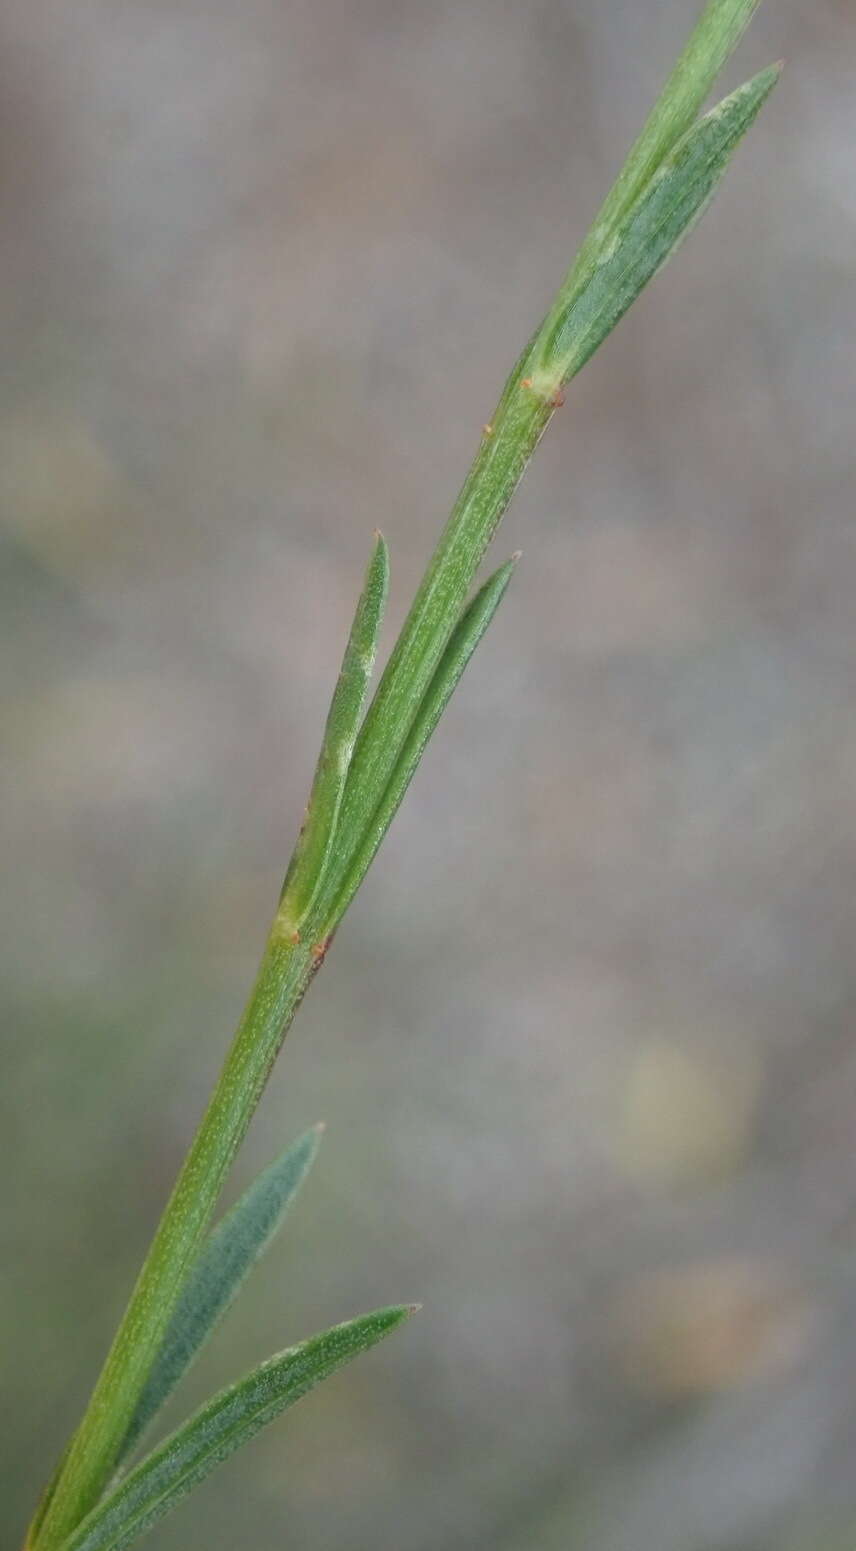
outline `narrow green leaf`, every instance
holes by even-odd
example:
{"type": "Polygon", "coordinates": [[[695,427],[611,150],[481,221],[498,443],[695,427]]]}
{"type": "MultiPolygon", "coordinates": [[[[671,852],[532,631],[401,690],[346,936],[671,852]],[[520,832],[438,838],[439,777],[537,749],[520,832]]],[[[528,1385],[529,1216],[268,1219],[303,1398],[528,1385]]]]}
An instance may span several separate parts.
{"type": "Polygon", "coordinates": [[[313,1127],[262,1172],[205,1241],[188,1279],[124,1441],[117,1464],[121,1465],[130,1455],[144,1431],[168,1399],[236,1297],[250,1271],[270,1244],[316,1157],[323,1127],[313,1127]]]}
{"type": "Polygon", "coordinates": [[[668,79],[642,131],[627,158],[582,247],[567,282],[568,291],[580,289],[602,251],[608,245],[654,173],[698,115],[718,75],[749,24],[761,0],[710,0],[668,79]]]}
{"type": "Polygon", "coordinates": [[[431,737],[464,671],[502,600],[519,556],[515,555],[492,575],[477,592],[462,614],[451,636],[433,677],[414,715],[406,741],[391,774],[380,802],[373,812],[364,810],[361,842],[341,890],[336,897],[326,929],[334,930],[366,873],[395,815],[431,737]]]}
{"type": "Polygon", "coordinates": [[[128,1475],[127,1479],[89,1513],[62,1545],[62,1551],[119,1551],[144,1533],[228,1457],[277,1416],[332,1373],[388,1335],[413,1312],[412,1307],[394,1307],[344,1323],[275,1356],[212,1399],[128,1475]]]}
{"type": "Polygon", "coordinates": [[[345,784],[376,655],[378,639],[388,592],[389,564],[387,545],[378,532],[331,705],[302,830],[284,883],[279,915],[284,926],[297,933],[321,886],[333,843],[345,784]]]}
{"type": "Polygon", "coordinates": [[[552,330],[544,338],[531,382],[535,391],[551,392],[578,372],[609,334],[653,275],[665,264],[702,214],[713,195],[733,153],[780,77],[781,67],[774,64],[726,98],[682,137],[651,179],[612,244],[603,254],[587,286],[555,320],[552,330]]]}
{"type": "Polygon", "coordinates": [[[701,16],[584,241],[542,326],[542,335],[552,335],[557,321],[588,285],[604,254],[612,249],[616,235],[659,167],[696,119],[718,75],[752,19],[760,0],[710,0],[701,16]]]}

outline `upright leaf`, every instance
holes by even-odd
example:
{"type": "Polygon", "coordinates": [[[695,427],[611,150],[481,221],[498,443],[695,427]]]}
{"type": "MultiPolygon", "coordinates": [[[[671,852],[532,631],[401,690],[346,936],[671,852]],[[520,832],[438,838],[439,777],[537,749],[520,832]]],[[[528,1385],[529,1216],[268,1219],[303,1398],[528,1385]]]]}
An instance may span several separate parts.
{"type": "Polygon", "coordinates": [[[354,860],[325,925],[327,930],[333,930],[356,891],[395,815],[433,732],[478,644],[488,627],[506,591],[518,557],[514,556],[494,573],[477,592],[462,614],[452,634],[430,684],[414,712],[408,737],[391,774],[380,802],[374,810],[364,809],[361,841],[354,860]]]}
{"type": "Polygon", "coordinates": [[[301,834],[285,879],[279,914],[284,929],[297,933],[321,886],[335,836],[340,806],[375,658],[389,584],[389,562],[387,546],[378,532],[326,723],[324,736],[301,834]]]}
{"type": "Polygon", "coordinates": [[[601,254],[660,165],[698,115],[718,75],[749,24],[761,0],[710,0],[672,71],[644,127],[633,146],[582,247],[564,288],[569,295],[582,287],[601,254]]]}
{"type": "Polygon", "coordinates": [[[130,1455],[145,1429],[159,1412],[236,1297],[250,1271],[270,1244],[316,1157],[323,1128],[313,1126],[263,1172],[206,1239],[188,1279],[124,1441],[117,1465],[121,1465],[130,1455]]]}
{"type": "Polygon", "coordinates": [[[676,250],[706,208],[737,147],[780,77],[781,67],[776,64],[763,71],[724,100],[696,124],[678,142],[651,179],[627,219],[603,254],[588,284],[554,320],[552,328],[543,339],[531,381],[534,392],[554,393],[563,382],[577,373],[619,321],[646,284],[676,250]]]}
{"type": "Polygon", "coordinates": [[[335,1327],[268,1360],[251,1373],[212,1399],[129,1474],[125,1481],[95,1507],[62,1544],[62,1551],[120,1551],[178,1505],[185,1495],[262,1428],[336,1370],[387,1336],[413,1312],[412,1306],[385,1309],[335,1327]]]}

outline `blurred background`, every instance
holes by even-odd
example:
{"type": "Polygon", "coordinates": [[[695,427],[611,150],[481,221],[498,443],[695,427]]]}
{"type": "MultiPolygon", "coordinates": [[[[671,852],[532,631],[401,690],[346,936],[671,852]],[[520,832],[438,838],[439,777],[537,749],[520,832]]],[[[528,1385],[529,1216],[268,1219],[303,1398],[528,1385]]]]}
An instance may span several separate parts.
{"type": "MultiPolygon", "coordinates": [[[[251,1362],[333,1321],[399,1298],[425,1302],[417,1322],[301,1404],[152,1534],[151,1547],[404,1551],[838,1551],[856,1534],[856,533],[853,526],[856,12],[846,0],[764,6],[724,86],[784,54],[790,67],[700,229],[573,387],[505,524],[494,559],[522,547],[525,559],[292,1034],[238,1166],[232,1193],[311,1121],[329,1123],[321,1159],[282,1237],[173,1408],[172,1419],[251,1362]]],[[[389,644],[510,365],[547,303],[694,19],[692,0],[132,0],[6,0],[0,11],[0,489],[3,1082],[2,1505],[11,1547],[85,1398],[243,1002],[298,824],[352,608],[376,524],[393,552],[389,644]]]]}

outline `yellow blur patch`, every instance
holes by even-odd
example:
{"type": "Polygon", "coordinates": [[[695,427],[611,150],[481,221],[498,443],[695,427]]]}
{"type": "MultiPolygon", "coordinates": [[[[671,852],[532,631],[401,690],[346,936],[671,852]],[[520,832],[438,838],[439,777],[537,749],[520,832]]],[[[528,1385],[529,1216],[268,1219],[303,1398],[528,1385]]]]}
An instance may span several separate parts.
{"type": "Polygon", "coordinates": [[[759,1259],[727,1259],[703,1262],[642,1276],[629,1283],[614,1308],[611,1323],[612,1349],[623,1377],[636,1388],[672,1400],[721,1391],[770,1377],[792,1366],[807,1349],[818,1318],[809,1300],[794,1289],[779,1266],[759,1259]]]}
{"type": "Polygon", "coordinates": [[[655,1183],[670,1184],[690,1183],[732,1171],[741,1161],[751,1132],[760,1086],[758,1061],[744,1048],[695,1049],[659,1038],[648,1042],[636,1055],[626,1083],[618,1136],[619,1163],[635,1178],[643,1177],[655,1183]]]}
{"type": "Polygon", "coordinates": [[[23,410],[0,420],[0,507],[3,526],[49,571],[67,580],[80,581],[103,562],[105,550],[129,508],[130,498],[126,484],[86,425],[70,415],[35,409],[31,412],[23,410]]]}

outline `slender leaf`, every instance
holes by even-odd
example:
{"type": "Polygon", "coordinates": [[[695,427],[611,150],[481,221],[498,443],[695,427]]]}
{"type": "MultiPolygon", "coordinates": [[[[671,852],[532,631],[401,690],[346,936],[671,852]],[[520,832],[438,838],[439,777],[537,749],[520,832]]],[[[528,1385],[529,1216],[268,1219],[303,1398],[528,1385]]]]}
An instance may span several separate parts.
{"type": "Polygon", "coordinates": [[[323,1128],[314,1126],[263,1171],[205,1241],[188,1279],[124,1441],[117,1464],[121,1465],[131,1454],[143,1432],[168,1399],[236,1297],[250,1271],[270,1244],[316,1157],[323,1128]]]}
{"type": "Polygon", "coordinates": [[[749,24],[761,0],[710,0],[670,75],[642,131],[629,154],[580,251],[563,289],[568,299],[586,284],[594,266],[659,166],[697,117],[718,75],[749,24]]]}
{"type": "Polygon", "coordinates": [[[488,627],[504,595],[519,556],[515,555],[494,573],[481,587],[462,614],[412,722],[409,734],[380,802],[373,814],[366,812],[362,841],[350,872],[332,910],[328,929],[333,930],[356,891],[391,823],[441,716],[477,646],[488,627]]]}
{"type": "Polygon", "coordinates": [[[120,1551],[178,1505],[184,1496],[262,1428],[336,1370],[387,1336],[413,1312],[413,1306],[385,1309],[335,1327],[269,1359],[237,1383],[215,1396],[127,1476],[124,1482],[93,1509],[63,1544],[63,1551],[120,1551]]]}
{"type": "Polygon", "coordinates": [[[779,79],[782,67],[775,65],[764,70],[725,99],[682,137],[651,179],[625,223],[603,255],[588,285],[571,303],[542,343],[539,363],[531,377],[535,391],[554,392],[561,383],[577,373],[619,321],[648,281],[669,259],[702,214],[713,195],[736,148],[779,79]]]}
{"type": "Polygon", "coordinates": [[[378,532],[331,705],[302,830],[285,880],[279,914],[283,925],[297,933],[321,885],[333,844],[343,792],[373,668],[388,590],[389,564],[387,545],[378,532]]]}

